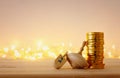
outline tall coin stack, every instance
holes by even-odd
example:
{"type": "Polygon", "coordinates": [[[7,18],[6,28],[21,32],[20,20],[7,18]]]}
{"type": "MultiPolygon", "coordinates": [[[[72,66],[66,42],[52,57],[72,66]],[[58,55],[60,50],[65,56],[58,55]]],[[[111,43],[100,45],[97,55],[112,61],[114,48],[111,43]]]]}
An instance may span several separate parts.
{"type": "Polygon", "coordinates": [[[103,64],[104,54],[104,33],[102,32],[90,32],[86,34],[87,40],[87,53],[88,57],[87,60],[89,64],[89,68],[96,69],[104,69],[104,65],[106,64],[103,64]]]}

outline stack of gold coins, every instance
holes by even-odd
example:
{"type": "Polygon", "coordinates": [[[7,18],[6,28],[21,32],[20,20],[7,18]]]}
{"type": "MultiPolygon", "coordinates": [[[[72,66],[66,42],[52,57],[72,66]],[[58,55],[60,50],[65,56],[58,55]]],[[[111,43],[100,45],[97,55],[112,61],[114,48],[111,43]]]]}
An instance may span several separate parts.
{"type": "Polygon", "coordinates": [[[89,68],[96,69],[103,69],[105,64],[103,64],[104,54],[104,33],[102,32],[90,32],[86,34],[87,40],[87,53],[88,57],[87,60],[89,64],[89,68]]]}

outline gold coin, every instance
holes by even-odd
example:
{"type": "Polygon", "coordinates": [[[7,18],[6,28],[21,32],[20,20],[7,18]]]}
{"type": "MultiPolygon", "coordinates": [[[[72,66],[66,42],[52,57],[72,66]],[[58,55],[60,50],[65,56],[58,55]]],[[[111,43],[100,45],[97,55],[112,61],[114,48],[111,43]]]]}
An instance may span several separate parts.
{"type": "Polygon", "coordinates": [[[94,57],[96,53],[94,52],[89,52],[86,54],[90,55],[94,55],[94,57]]]}
{"type": "Polygon", "coordinates": [[[91,59],[95,58],[93,59],[96,59],[96,56],[92,57],[89,55],[88,58],[89,60],[89,58],[91,59]]]}
{"type": "Polygon", "coordinates": [[[95,53],[96,56],[104,56],[104,52],[100,53],[95,53]]]}
{"type": "Polygon", "coordinates": [[[102,42],[98,41],[88,41],[87,45],[88,44],[89,45],[90,44],[94,44],[92,43],[97,44],[101,44],[102,43],[103,44],[105,42],[101,41],[102,42]]]}
{"type": "Polygon", "coordinates": [[[85,35],[89,36],[90,35],[100,35],[98,36],[103,35],[105,34],[102,32],[89,32],[85,35]]]}
{"type": "Polygon", "coordinates": [[[103,58],[99,59],[95,59],[95,61],[103,61],[105,59],[103,58]]]}
{"type": "Polygon", "coordinates": [[[91,36],[86,36],[86,39],[89,40],[104,40],[104,36],[100,36],[90,35],[91,36]]]}
{"type": "Polygon", "coordinates": [[[90,32],[86,34],[87,41],[88,40],[94,40],[91,42],[95,41],[94,42],[102,40],[100,41],[104,41],[104,33],[102,32],[90,32]]]}
{"type": "Polygon", "coordinates": [[[104,40],[102,39],[96,39],[98,40],[92,39],[94,40],[90,39],[86,41],[89,42],[104,42],[104,40]]]}
{"type": "Polygon", "coordinates": [[[86,47],[90,48],[92,47],[93,48],[102,48],[100,47],[104,48],[104,46],[102,45],[90,45],[86,47]]]}
{"type": "Polygon", "coordinates": [[[88,57],[89,55],[98,56],[103,56],[105,54],[103,53],[87,53],[88,57]]]}
{"type": "Polygon", "coordinates": [[[104,56],[104,53],[86,53],[89,55],[100,56],[104,56]]]}
{"type": "Polygon", "coordinates": [[[105,57],[103,56],[96,56],[96,59],[103,59],[105,57]]]}
{"type": "Polygon", "coordinates": [[[104,37],[104,35],[86,35],[86,38],[89,38],[87,39],[92,38],[93,39],[94,38],[99,39],[103,39],[104,37]]]}
{"type": "Polygon", "coordinates": [[[100,59],[96,58],[95,61],[103,61],[105,59],[103,58],[98,58],[100,59]]]}
{"type": "Polygon", "coordinates": [[[106,64],[101,63],[103,64],[93,64],[93,66],[104,66],[106,64]]]}
{"type": "Polygon", "coordinates": [[[102,63],[100,64],[94,64],[91,66],[102,67],[106,65],[102,63]]]}
{"type": "Polygon", "coordinates": [[[97,50],[92,50],[88,49],[87,52],[90,53],[96,53],[97,54],[105,52],[103,51],[105,50],[99,50],[95,49],[97,50]]]}
{"type": "Polygon", "coordinates": [[[102,66],[90,66],[91,69],[104,69],[104,65],[102,66]]]}
{"type": "Polygon", "coordinates": [[[88,51],[88,53],[103,53],[104,52],[103,49],[90,49],[86,51],[88,51]]]}
{"type": "Polygon", "coordinates": [[[104,58],[104,56],[95,56],[89,55],[88,58],[95,58],[97,60],[103,60],[104,58]]]}
{"type": "Polygon", "coordinates": [[[104,56],[96,56],[96,60],[104,59],[104,56]]]}
{"type": "Polygon", "coordinates": [[[104,45],[87,45],[87,47],[104,47],[104,45]]]}
{"type": "Polygon", "coordinates": [[[86,34],[87,37],[91,36],[92,37],[104,37],[104,34],[86,34]]]}
{"type": "Polygon", "coordinates": [[[90,38],[99,38],[97,39],[101,38],[99,39],[104,38],[104,35],[100,34],[99,35],[97,34],[90,34],[92,35],[87,34],[86,37],[88,38],[92,37],[90,38]]]}
{"type": "Polygon", "coordinates": [[[88,58],[95,58],[97,60],[103,60],[104,58],[104,56],[98,56],[92,55],[88,55],[88,58]]]}
{"type": "Polygon", "coordinates": [[[96,61],[95,59],[95,63],[98,64],[102,64],[103,62],[103,60],[99,61],[96,61]]]}
{"type": "Polygon", "coordinates": [[[97,33],[93,34],[88,33],[85,35],[90,36],[104,36],[104,34],[97,33]]]}
{"type": "Polygon", "coordinates": [[[88,60],[86,61],[90,64],[94,64],[96,62],[93,60],[88,60]]]}
{"type": "Polygon", "coordinates": [[[93,46],[94,45],[95,46],[104,45],[104,42],[97,43],[93,42],[95,43],[91,42],[93,43],[86,43],[89,45],[93,46]]]}
{"type": "Polygon", "coordinates": [[[90,50],[101,50],[102,49],[103,51],[104,47],[86,47],[90,50]]]}
{"type": "Polygon", "coordinates": [[[88,56],[92,56],[99,57],[103,57],[103,55],[99,55],[93,54],[88,54],[88,56]]]}
{"type": "Polygon", "coordinates": [[[97,44],[101,45],[105,43],[103,42],[90,42],[88,41],[87,45],[94,45],[96,44],[99,45],[97,44]]]}
{"type": "Polygon", "coordinates": [[[94,63],[93,65],[92,63],[92,66],[96,66],[97,67],[106,65],[102,63],[98,64],[94,63]]]}
{"type": "Polygon", "coordinates": [[[104,47],[95,48],[93,47],[89,47],[85,50],[94,51],[104,51],[104,47]]]}
{"type": "Polygon", "coordinates": [[[91,57],[93,56],[88,56],[88,59],[96,59],[96,57],[95,56],[91,57]]]}
{"type": "Polygon", "coordinates": [[[86,53],[90,54],[101,55],[105,53],[102,51],[90,51],[90,50],[86,53]]]}
{"type": "Polygon", "coordinates": [[[85,39],[90,40],[103,40],[104,38],[99,37],[101,38],[97,37],[88,37],[85,39]]]}
{"type": "Polygon", "coordinates": [[[97,56],[101,56],[102,55],[103,57],[104,53],[105,52],[96,52],[95,55],[97,56]]]}
{"type": "Polygon", "coordinates": [[[89,61],[95,61],[95,58],[88,58],[89,61]]]}
{"type": "Polygon", "coordinates": [[[93,53],[87,53],[88,56],[92,55],[95,56],[95,54],[93,53]]]}
{"type": "Polygon", "coordinates": [[[93,55],[89,55],[88,59],[89,58],[95,58],[97,57],[93,55]]]}
{"type": "Polygon", "coordinates": [[[97,63],[99,62],[95,62],[90,65],[92,66],[97,66],[100,65],[98,66],[103,65],[103,62],[101,62],[97,63]]]}
{"type": "Polygon", "coordinates": [[[101,49],[88,49],[87,52],[90,53],[102,53],[105,52],[101,49]]]}
{"type": "Polygon", "coordinates": [[[99,62],[103,62],[103,59],[99,60],[95,60],[97,59],[93,60],[97,63],[99,62]]]}
{"type": "Polygon", "coordinates": [[[104,42],[88,42],[87,45],[96,45],[94,46],[104,45],[104,42]]]}
{"type": "Polygon", "coordinates": [[[103,61],[95,61],[95,64],[103,64],[103,61]]]}

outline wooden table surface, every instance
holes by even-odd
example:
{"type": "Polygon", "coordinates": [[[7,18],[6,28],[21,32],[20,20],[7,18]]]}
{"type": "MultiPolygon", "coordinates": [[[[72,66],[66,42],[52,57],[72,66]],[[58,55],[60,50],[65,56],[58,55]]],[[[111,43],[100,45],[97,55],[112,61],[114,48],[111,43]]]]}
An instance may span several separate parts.
{"type": "Polygon", "coordinates": [[[105,69],[72,69],[68,63],[67,63],[59,70],[55,69],[53,66],[53,64],[54,60],[47,60],[31,61],[15,60],[0,60],[0,78],[24,78],[22,77],[27,78],[44,78],[42,77],[47,78],[68,78],[66,77],[73,78],[120,78],[120,59],[105,59],[104,61],[106,65],[105,64],[105,69]]]}

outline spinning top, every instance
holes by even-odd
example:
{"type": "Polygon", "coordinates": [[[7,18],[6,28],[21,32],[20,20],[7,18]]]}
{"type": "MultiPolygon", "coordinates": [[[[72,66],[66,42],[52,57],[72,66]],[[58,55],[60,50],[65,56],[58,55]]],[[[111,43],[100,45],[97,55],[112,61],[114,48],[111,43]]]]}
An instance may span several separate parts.
{"type": "Polygon", "coordinates": [[[68,59],[68,61],[72,67],[72,68],[76,69],[83,68],[88,68],[88,64],[84,57],[82,56],[82,52],[84,48],[84,47],[87,43],[88,42],[84,41],[82,46],[79,52],[80,53],[69,53],[69,54],[66,52],[67,53],[62,56],[61,54],[55,59],[54,66],[56,69],[60,69],[65,63],[67,61],[68,59]]]}
{"type": "Polygon", "coordinates": [[[65,63],[67,61],[66,57],[65,57],[67,53],[62,56],[61,54],[55,59],[54,66],[56,69],[60,69],[65,63]]]}
{"type": "Polygon", "coordinates": [[[71,53],[67,54],[67,59],[70,64],[72,67],[72,68],[77,69],[88,68],[88,64],[84,57],[81,55],[77,53],[71,53]]]}
{"type": "Polygon", "coordinates": [[[82,53],[83,49],[87,42],[85,41],[84,41],[82,46],[79,52],[80,53],[71,53],[67,54],[67,59],[70,64],[72,67],[73,68],[75,69],[88,68],[88,64],[84,57],[83,58],[82,53]]]}

